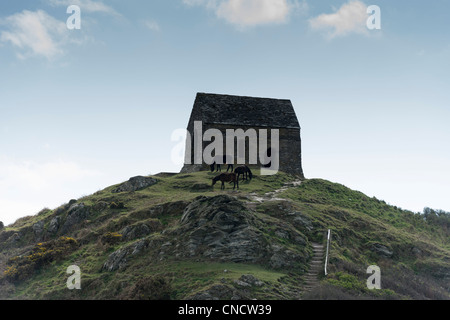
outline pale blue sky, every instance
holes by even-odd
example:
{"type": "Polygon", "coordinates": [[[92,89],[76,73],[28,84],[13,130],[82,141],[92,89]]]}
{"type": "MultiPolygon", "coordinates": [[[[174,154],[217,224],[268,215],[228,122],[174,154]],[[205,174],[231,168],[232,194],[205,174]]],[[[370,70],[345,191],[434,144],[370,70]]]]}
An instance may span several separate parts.
{"type": "Polygon", "coordinates": [[[156,0],[148,1],[40,0],[0,2],[0,220],[9,223],[22,216],[34,214],[44,207],[53,208],[71,199],[86,195],[135,175],[179,170],[180,166],[171,162],[171,151],[176,144],[170,140],[174,129],[186,127],[196,92],[206,92],[291,99],[302,127],[303,168],[307,178],[318,177],[341,183],[406,209],[421,211],[425,205],[450,211],[450,162],[448,121],[450,117],[450,23],[448,19],[450,2],[442,0],[427,1],[247,0],[156,0]],[[381,10],[381,30],[367,30],[365,20],[370,16],[359,8],[377,4],[381,10]],[[81,9],[81,30],[68,30],[65,26],[67,18],[66,7],[76,3],[81,9]],[[350,11],[352,19],[340,18],[350,11]]]}

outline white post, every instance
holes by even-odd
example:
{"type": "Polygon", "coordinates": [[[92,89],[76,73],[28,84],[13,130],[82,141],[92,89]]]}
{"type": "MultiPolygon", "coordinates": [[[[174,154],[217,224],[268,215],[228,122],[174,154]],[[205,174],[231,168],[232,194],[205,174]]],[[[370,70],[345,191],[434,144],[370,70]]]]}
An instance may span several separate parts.
{"type": "Polygon", "coordinates": [[[328,230],[327,241],[326,256],[324,270],[326,276],[327,274],[327,270],[328,256],[329,248],[330,238],[330,234],[331,232],[329,228],[328,230]]]}

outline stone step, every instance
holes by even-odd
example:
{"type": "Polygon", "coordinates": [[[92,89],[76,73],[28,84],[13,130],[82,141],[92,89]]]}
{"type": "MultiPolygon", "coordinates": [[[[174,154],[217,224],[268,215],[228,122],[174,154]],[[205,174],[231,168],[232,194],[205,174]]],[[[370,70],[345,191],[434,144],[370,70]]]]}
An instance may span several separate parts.
{"type": "Polygon", "coordinates": [[[321,261],[313,261],[315,262],[310,262],[310,266],[319,267],[317,266],[322,266],[323,264],[323,262],[321,261]]]}
{"type": "Polygon", "coordinates": [[[321,268],[322,267],[322,263],[312,263],[311,265],[310,263],[310,268],[321,268]]]}
{"type": "Polygon", "coordinates": [[[303,279],[305,283],[304,286],[304,291],[309,291],[318,286],[319,282],[318,278],[320,274],[322,274],[323,270],[323,266],[325,253],[324,246],[318,243],[312,243],[313,251],[314,255],[309,262],[309,268],[308,272],[304,275],[303,279]]]}

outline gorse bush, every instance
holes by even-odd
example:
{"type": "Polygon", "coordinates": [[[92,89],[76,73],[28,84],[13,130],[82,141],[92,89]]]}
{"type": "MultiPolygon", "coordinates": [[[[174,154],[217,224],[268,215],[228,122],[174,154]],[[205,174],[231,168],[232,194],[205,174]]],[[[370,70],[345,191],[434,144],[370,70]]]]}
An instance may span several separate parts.
{"type": "Polygon", "coordinates": [[[108,232],[103,235],[102,235],[101,239],[102,243],[112,245],[117,243],[121,241],[123,237],[122,234],[115,232],[108,232]]]}
{"type": "Polygon", "coordinates": [[[35,272],[37,270],[51,262],[62,258],[78,247],[77,241],[73,238],[64,236],[54,240],[36,244],[28,255],[18,256],[8,259],[7,268],[4,272],[4,276],[9,280],[14,282],[18,281],[22,281],[32,276],[35,272]]]}

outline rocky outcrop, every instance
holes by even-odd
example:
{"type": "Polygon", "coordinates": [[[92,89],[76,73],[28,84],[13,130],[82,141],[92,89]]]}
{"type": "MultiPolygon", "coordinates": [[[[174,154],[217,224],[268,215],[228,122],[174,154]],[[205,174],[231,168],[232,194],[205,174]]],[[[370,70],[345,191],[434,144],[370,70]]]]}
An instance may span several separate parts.
{"type": "Polygon", "coordinates": [[[378,255],[383,257],[390,258],[393,256],[393,251],[386,246],[378,243],[374,243],[371,247],[371,251],[372,251],[378,255]]]}
{"type": "Polygon", "coordinates": [[[280,245],[273,244],[271,247],[272,254],[269,261],[269,265],[273,268],[277,269],[284,268],[290,268],[296,265],[297,262],[303,261],[304,256],[295,252],[280,245]]]}
{"type": "Polygon", "coordinates": [[[41,220],[32,225],[32,229],[34,233],[35,239],[35,241],[41,241],[43,236],[44,226],[44,220],[41,220]]]}
{"type": "Polygon", "coordinates": [[[127,246],[121,248],[115,251],[109,256],[107,260],[103,265],[102,270],[107,271],[114,271],[125,268],[127,265],[128,259],[132,256],[136,255],[142,252],[148,246],[148,242],[145,240],[140,240],[127,246]]]}
{"type": "Polygon", "coordinates": [[[74,227],[80,223],[88,218],[90,214],[90,211],[88,207],[83,203],[73,203],[69,208],[67,212],[67,216],[65,221],[62,227],[61,228],[61,233],[64,234],[70,231],[74,227]]]}
{"type": "Polygon", "coordinates": [[[311,231],[315,228],[314,227],[310,219],[305,216],[300,212],[295,212],[288,214],[291,216],[293,216],[293,220],[292,222],[295,226],[301,230],[306,229],[304,230],[311,231]]]}
{"type": "Polygon", "coordinates": [[[267,250],[268,246],[265,237],[258,227],[262,223],[256,219],[254,215],[248,213],[244,205],[235,198],[227,195],[220,195],[211,198],[205,197],[199,197],[189,205],[186,208],[180,222],[180,226],[175,232],[180,238],[175,249],[175,255],[179,257],[186,256],[194,256],[199,255],[204,257],[221,261],[244,262],[260,262],[269,254],[267,250]]]}
{"type": "Polygon", "coordinates": [[[60,216],[56,216],[54,217],[53,217],[49,224],[48,229],[47,227],[47,232],[51,235],[52,235],[56,234],[60,226],[60,220],[61,220],[60,216]]]}
{"type": "Polygon", "coordinates": [[[241,286],[248,287],[259,287],[264,286],[264,282],[261,281],[257,278],[251,274],[243,274],[239,279],[235,281],[235,283],[241,286]]]}
{"type": "Polygon", "coordinates": [[[255,213],[250,211],[244,204],[236,198],[228,195],[219,195],[212,197],[198,197],[190,204],[185,209],[178,228],[170,234],[176,241],[166,242],[161,249],[160,256],[163,257],[168,254],[181,258],[199,256],[216,261],[229,262],[269,264],[272,268],[292,267],[305,260],[307,253],[301,250],[306,248],[306,241],[287,226],[277,226],[277,234],[285,239],[298,240],[297,244],[302,243],[297,252],[280,245],[276,236],[271,236],[265,231],[270,227],[270,223],[259,219],[255,213]]]}
{"type": "Polygon", "coordinates": [[[138,223],[133,225],[127,226],[120,231],[120,234],[122,234],[124,239],[128,240],[132,240],[145,237],[153,232],[157,231],[162,229],[162,224],[157,220],[152,220],[142,223],[138,223]]]}
{"type": "Polygon", "coordinates": [[[149,177],[137,176],[131,178],[127,181],[119,185],[119,186],[112,190],[113,193],[128,192],[137,191],[148,187],[153,185],[157,183],[157,179],[156,179],[149,177]]]}

